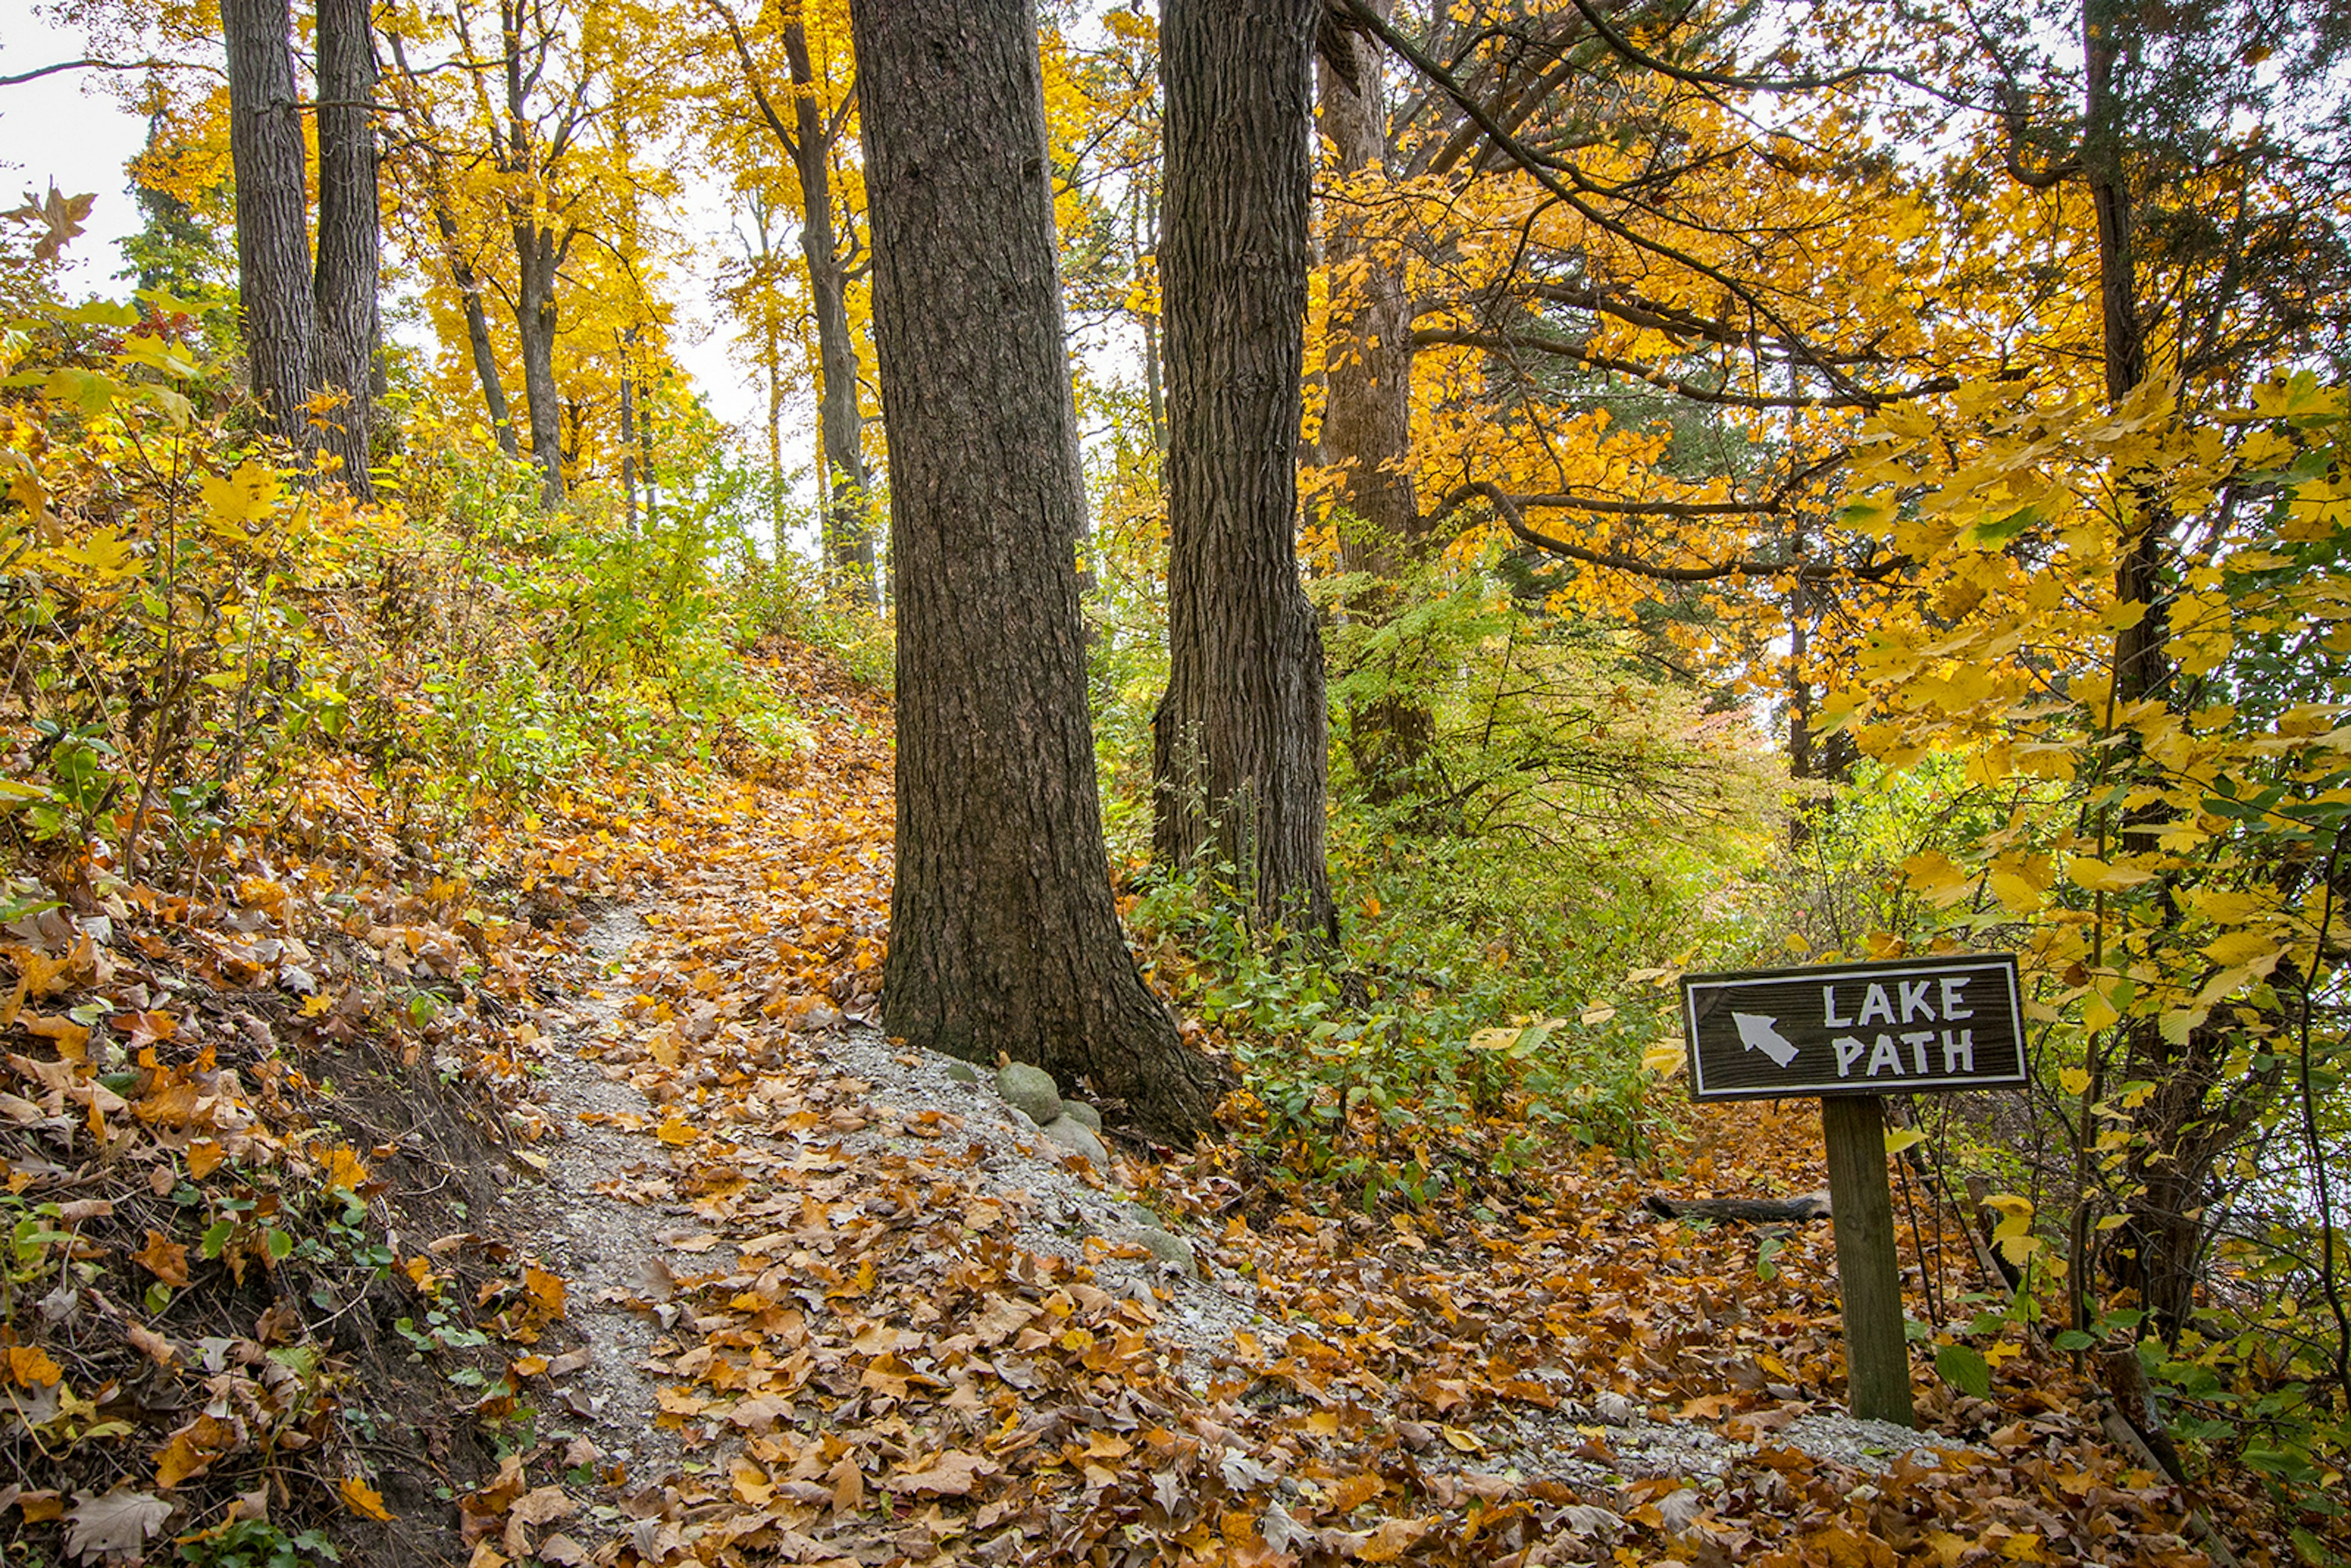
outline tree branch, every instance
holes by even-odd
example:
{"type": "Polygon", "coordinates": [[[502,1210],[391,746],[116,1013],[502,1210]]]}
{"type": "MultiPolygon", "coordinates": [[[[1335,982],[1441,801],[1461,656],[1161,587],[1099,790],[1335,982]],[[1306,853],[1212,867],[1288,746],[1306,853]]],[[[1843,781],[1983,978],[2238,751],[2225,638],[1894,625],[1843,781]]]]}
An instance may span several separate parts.
{"type": "Polygon", "coordinates": [[[22,85],[50,76],[74,70],[89,69],[118,72],[177,69],[207,71],[217,76],[225,76],[223,68],[206,62],[168,60],[152,57],[136,61],[115,61],[94,57],[83,57],[46,66],[26,72],[0,77],[0,88],[22,85]]]}

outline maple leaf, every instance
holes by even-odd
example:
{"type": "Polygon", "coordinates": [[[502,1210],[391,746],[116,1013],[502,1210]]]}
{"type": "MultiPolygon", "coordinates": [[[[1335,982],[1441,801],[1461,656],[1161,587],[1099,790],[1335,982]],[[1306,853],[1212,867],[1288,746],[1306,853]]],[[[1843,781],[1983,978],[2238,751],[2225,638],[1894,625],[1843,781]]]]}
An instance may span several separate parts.
{"type": "Polygon", "coordinates": [[[66,197],[53,182],[44,201],[27,191],[25,205],[0,214],[8,219],[31,222],[41,225],[43,232],[35,246],[34,255],[37,261],[53,260],[61,251],[66,244],[86,232],[83,225],[93,209],[97,198],[95,193],[66,197]]]}
{"type": "Polygon", "coordinates": [[[151,1228],[146,1231],[146,1245],[139,1251],[131,1254],[132,1258],[165,1284],[176,1287],[186,1287],[190,1282],[187,1269],[188,1249],[183,1245],[171,1241],[160,1231],[151,1228]]]}
{"type": "Polygon", "coordinates": [[[58,1384],[63,1376],[62,1368],[43,1350],[38,1346],[16,1345],[8,1347],[6,1357],[9,1371],[13,1381],[25,1387],[47,1387],[58,1384]]]}
{"type": "Polygon", "coordinates": [[[159,1531],[172,1511],[172,1505],[152,1495],[119,1487],[99,1496],[78,1491],[76,1506],[65,1513],[67,1552],[78,1561],[87,1562],[95,1558],[139,1554],[146,1539],[159,1531]]]}
{"type": "Polygon", "coordinates": [[[347,1476],[338,1484],[338,1492],[347,1507],[355,1514],[381,1522],[391,1522],[395,1517],[387,1508],[379,1490],[361,1477],[347,1476]]]}
{"type": "Polygon", "coordinates": [[[935,1457],[925,1469],[899,1472],[882,1480],[883,1489],[898,1495],[967,1497],[977,1482],[998,1473],[999,1467],[987,1459],[957,1450],[949,1450],[935,1457]]]}

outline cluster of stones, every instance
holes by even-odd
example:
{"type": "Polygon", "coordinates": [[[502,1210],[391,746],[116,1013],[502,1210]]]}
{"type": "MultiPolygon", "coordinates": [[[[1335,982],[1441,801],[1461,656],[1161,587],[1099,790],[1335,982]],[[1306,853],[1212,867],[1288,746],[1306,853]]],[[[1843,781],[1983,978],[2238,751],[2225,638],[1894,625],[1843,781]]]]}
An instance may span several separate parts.
{"type": "MultiPolygon", "coordinates": [[[[1113,1169],[1110,1154],[1101,1136],[1102,1120],[1096,1109],[1081,1101],[1062,1097],[1051,1074],[1030,1063],[1010,1062],[998,1070],[993,1082],[998,1094],[1046,1138],[1064,1149],[1085,1157],[1106,1176],[1113,1169]]],[[[1144,1247],[1164,1266],[1192,1279],[1199,1276],[1192,1243],[1152,1223],[1156,1218],[1140,1205],[1128,1205],[1126,1214],[1136,1222],[1117,1231],[1113,1239],[1144,1247]]],[[[951,1063],[948,1074],[960,1082],[979,1082],[979,1072],[968,1063],[951,1063]]]]}

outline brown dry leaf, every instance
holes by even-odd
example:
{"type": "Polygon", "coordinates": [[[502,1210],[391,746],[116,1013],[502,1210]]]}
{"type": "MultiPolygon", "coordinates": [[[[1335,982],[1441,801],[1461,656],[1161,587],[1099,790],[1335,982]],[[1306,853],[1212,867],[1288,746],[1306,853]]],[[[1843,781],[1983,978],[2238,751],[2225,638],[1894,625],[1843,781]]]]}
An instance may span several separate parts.
{"type": "Polygon", "coordinates": [[[535,1265],[526,1267],[523,1281],[529,1293],[551,1317],[562,1317],[566,1309],[567,1291],[565,1282],[561,1277],[535,1265]]]}
{"type": "Polygon", "coordinates": [[[189,1250],[185,1246],[171,1241],[159,1231],[151,1228],[146,1231],[146,1243],[143,1249],[132,1254],[132,1258],[165,1284],[175,1287],[186,1287],[190,1281],[186,1268],[189,1250]]]}
{"type": "Polygon", "coordinates": [[[1039,1315],[1039,1309],[1030,1303],[1011,1297],[997,1297],[969,1324],[969,1330],[981,1345],[990,1347],[999,1344],[1024,1327],[1039,1315]]]}
{"type": "Polygon", "coordinates": [[[895,1494],[911,1496],[968,1497],[975,1484],[999,1472],[999,1467],[993,1462],[967,1453],[950,1450],[936,1457],[928,1467],[918,1471],[902,1471],[883,1480],[882,1488],[895,1494]]]}
{"type": "Polygon", "coordinates": [[[119,1487],[100,1496],[78,1491],[76,1507],[65,1513],[67,1552],[83,1563],[101,1556],[139,1554],[147,1538],[158,1532],[172,1511],[172,1505],[152,1495],[119,1487]]]}
{"type": "Polygon", "coordinates": [[[1391,1519],[1384,1523],[1357,1548],[1356,1554],[1362,1562],[1379,1563],[1395,1562],[1421,1540],[1428,1531],[1434,1521],[1430,1519],[1391,1519]]]}
{"type": "Polygon", "coordinates": [[[544,1486],[521,1494],[510,1504],[500,1543],[506,1552],[517,1558],[530,1555],[533,1550],[528,1529],[569,1515],[578,1506],[559,1486],[544,1486]]]}
{"type": "Polygon", "coordinates": [[[832,1512],[837,1517],[855,1512],[862,1504],[865,1493],[863,1475],[853,1455],[844,1455],[825,1477],[831,1486],[832,1512]]]}

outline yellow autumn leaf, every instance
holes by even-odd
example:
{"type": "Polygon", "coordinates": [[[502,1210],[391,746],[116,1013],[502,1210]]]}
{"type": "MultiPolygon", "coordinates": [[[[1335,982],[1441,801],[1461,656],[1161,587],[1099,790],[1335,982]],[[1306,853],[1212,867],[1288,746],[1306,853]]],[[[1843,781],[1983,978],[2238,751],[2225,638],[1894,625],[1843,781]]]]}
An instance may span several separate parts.
{"type": "Polygon", "coordinates": [[[281,483],[277,470],[267,464],[248,461],[226,477],[206,477],[199,486],[209,523],[219,532],[241,543],[249,537],[256,526],[274,516],[280,497],[281,483]]]}
{"type": "Polygon", "coordinates": [[[326,1181],[328,1190],[356,1193],[358,1187],[368,1176],[368,1167],[354,1150],[346,1146],[337,1146],[329,1150],[324,1156],[326,1181]]]}
{"type": "Polygon", "coordinates": [[[16,1345],[7,1348],[6,1358],[12,1380],[22,1386],[38,1388],[57,1385],[62,1378],[62,1368],[38,1346],[16,1345]]]}
{"type": "Polygon", "coordinates": [[[348,1475],[339,1483],[338,1491],[347,1507],[360,1516],[381,1522],[391,1522],[394,1517],[386,1507],[380,1492],[361,1478],[348,1475]]]}
{"type": "Polygon", "coordinates": [[[84,569],[101,582],[109,582],[134,574],[139,565],[132,545],[111,527],[97,529],[78,545],[60,545],[47,553],[56,558],[84,569]]]}
{"type": "Polygon", "coordinates": [[[2274,937],[2264,932],[2246,930],[2230,933],[2203,946],[2202,952],[2216,964],[2228,967],[2256,964],[2263,958],[2273,960],[2281,955],[2281,948],[2274,937]]]}
{"type": "Polygon", "coordinates": [[[1681,1041],[1667,1038],[1655,1041],[1646,1049],[1642,1061],[1643,1069],[1662,1077],[1669,1076],[1681,1070],[1686,1063],[1686,1051],[1681,1041]]]}
{"type": "Polygon", "coordinates": [[[1890,1156],[1897,1155],[1925,1141],[1926,1135],[1924,1132],[1917,1129],[1887,1130],[1884,1138],[1886,1153],[1890,1156]]]}
{"type": "Polygon", "coordinates": [[[2067,864],[2065,878],[2074,884],[2092,893],[2120,893],[2154,880],[2152,873],[2129,865],[2114,864],[2091,856],[2077,856],[2067,864]]]}

